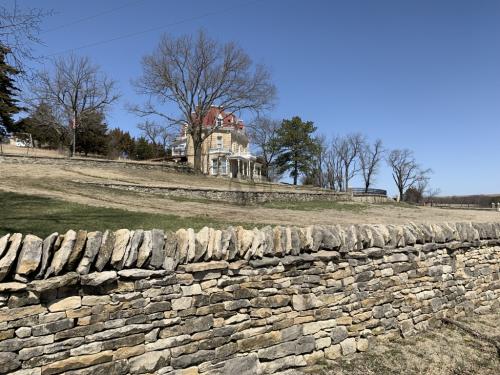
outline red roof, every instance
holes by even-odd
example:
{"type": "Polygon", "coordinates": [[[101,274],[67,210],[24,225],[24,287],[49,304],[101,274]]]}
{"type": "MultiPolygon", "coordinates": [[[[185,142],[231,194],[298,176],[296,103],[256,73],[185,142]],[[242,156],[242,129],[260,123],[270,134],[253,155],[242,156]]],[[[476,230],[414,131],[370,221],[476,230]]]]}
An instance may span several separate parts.
{"type": "Polygon", "coordinates": [[[233,114],[226,113],[223,109],[219,107],[214,106],[210,108],[208,113],[203,120],[202,124],[207,127],[214,126],[216,125],[216,119],[222,117],[222,128],[228,128],[243,129],[244,127],[243,121],[239,119],[233,114]]]}

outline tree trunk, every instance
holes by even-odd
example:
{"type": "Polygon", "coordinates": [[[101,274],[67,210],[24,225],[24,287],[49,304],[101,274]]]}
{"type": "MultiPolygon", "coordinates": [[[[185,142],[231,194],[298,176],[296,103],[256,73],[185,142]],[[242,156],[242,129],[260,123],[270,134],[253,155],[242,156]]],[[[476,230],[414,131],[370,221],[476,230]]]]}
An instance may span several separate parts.
{"type": "Polygon", "coordinates": [[[194,160],[193,167],[195,171],[202,172],[202,155],[201,144],[195,143],[194,144],[194,160]]]}
{"type": "Polygon", "coordinates": [[[348,174],[349,168],[346,167],[345,170],[345,186],[344,186],[346,193],[348,190],[348,174]]]}
{"type": "Polygon", "coordinates": [[[298,165],[296,161],[295,160],[294,167],[294,185],[297,185],[298,175],[298,165]]]}

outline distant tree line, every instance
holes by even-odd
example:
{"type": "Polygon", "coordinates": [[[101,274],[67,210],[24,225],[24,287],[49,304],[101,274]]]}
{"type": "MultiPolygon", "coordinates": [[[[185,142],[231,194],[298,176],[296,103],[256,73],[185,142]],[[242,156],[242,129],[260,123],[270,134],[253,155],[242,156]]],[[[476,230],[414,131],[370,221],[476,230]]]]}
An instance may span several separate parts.
{"type": "Polygon", "coordinates": [[[444,205],[469,205],[483,207],[491,207],[492,203],[496,203],[500,202],[500,195],[469,195],[467,196],[448,196],[434,197],[433,200],[434,203],[444,205]]]}
{"type": "Polygon", "coordinates": [[[287,174],[295,185],[299,183],[340,191],[348,191],[355,176],[361,176],[365,193],[371,189],[384,162],[391,170],[393,179],[398,191],[399,199],[415,203],[421,203],[428,197],[437,195],[438,191],[432,191],[429,186],[431,169],[423,169],[416,160],[412,151],[407,149],[386,150],[380,138],[371,143],[367,137],[359,133],[354,133],[343,136],[335,136],[329,139],[324,135],[317,133],[317,129],[311,121],[303,121],[300,117],[296,116],[290,119],[279,121],[266,118],[258,118],[248,127],[251,139],[264,164],[264,171],[270,179],[278,180],[287,174]]]}
{"type": "MultiPolygon", "coordinates": [[[[171,153],[168,144],[155,142],[145,136],[133,137],[129,132],[117,128],[109,129],[104,116],[101,112],[90,112],[80,117],[80,124],[76,129],[76,145],[75,149],[77,154],[88,156],[137,160],[147,160],[166,157],[171,153]]],[[[72,147],[72,134],[68,131],[58,131],[51,125],[51,116],[50,109],[45,105],[41,105],[27,117],[23,118],[7,128],[9,132],[20,134],[31,134],[33,141],[33,147],[56,149],[68,149],[72,147]]]]}

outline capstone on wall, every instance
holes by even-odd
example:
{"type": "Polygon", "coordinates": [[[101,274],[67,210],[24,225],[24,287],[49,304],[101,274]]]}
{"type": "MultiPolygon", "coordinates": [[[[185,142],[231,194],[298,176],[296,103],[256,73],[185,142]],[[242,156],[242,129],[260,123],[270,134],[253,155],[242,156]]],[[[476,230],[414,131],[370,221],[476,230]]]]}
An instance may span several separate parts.
{"type": "Polygon", "coordinates": [[[277,374],[318,361],[367,350],[380,337],[410,336],[439,326],[443,316],[491,312],[499,307],[500,223],[449,223],[436,225],[383,225],[280,227],[246,230],[240,227],[221,230],[204,228],[198,232],[186,228],[169,234],[159,230],[124,230],[99,232],[71,231],[42,239],[32,235],[11,234],[0,237],[0,373],[24,374],[277,374]]]}

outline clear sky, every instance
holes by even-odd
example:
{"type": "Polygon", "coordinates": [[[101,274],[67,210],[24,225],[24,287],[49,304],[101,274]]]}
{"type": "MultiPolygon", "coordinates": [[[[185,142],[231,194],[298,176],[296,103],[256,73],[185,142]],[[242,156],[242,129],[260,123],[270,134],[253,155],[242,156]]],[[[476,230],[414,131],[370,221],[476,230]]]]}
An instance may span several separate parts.
{"type": "MultiPolygon", "coordinates": [[[[411,148],[422,166],[434,169],[432,185],[446,194],[500,193],[500,0],[494,0],[322,0],[260,0],[196,0],[170,1],[152,0],[74,1],[52,0],[38,1],[18,0],[19,5],[42,7],[56,11],[54,15],[44,20],[42,39],[46,45],[35,47],[39,55],[65,54],[70,50],[77,54],[87,55],[117,82],[122,96],[111,112],[108,121],[111,127],[119,127],[138,134],[135,127],[139,119],[126,111],[124,105],[142,100],[135,93],[130,81],[140,76],[140,57],[153,51],[162,33],[182,34],[193,33],[202,28],[219,41],[235,41],[257,62],[269,66],[278,91],[278,103],[269,116],[280,119],[298,115],[315,123],[326,136],[360,131],[372,139],[381,138],[387,148],[411,148]]],[[[375,185],[395,193],[389,172],[385,166],[375,185]]]]}

